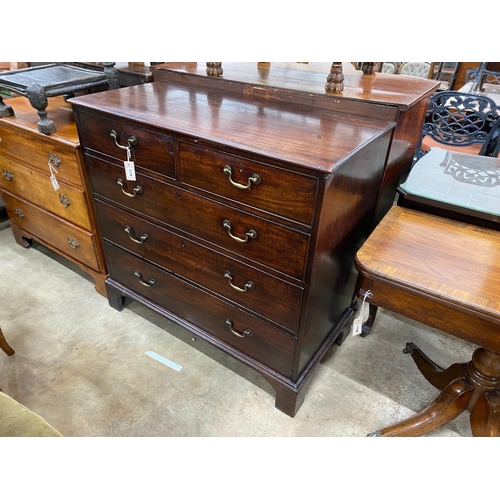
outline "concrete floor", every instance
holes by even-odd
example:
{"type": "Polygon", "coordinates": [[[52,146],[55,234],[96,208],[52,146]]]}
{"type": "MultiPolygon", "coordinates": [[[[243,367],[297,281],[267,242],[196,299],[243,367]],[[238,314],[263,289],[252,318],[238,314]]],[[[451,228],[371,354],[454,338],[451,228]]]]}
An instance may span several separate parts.
{"type": "MultiPolygon", "coordinates": [[[[434,399],[439,391],[431,386],[416,369],[410,356],[401,352],[407,342],[413,341],[441,366],[469,360],[474,348],[472,344],[427,328],[386,311],[380,311],[371,335],[365,338],[349,336],[341,347],[333,345],[318,367],[306,392],[305,402],[295,417],[291,418],[274,408],[274,390],[262,377],[215,348],[192,336],[189,332],[134,302],[121,312],[112,309],[105,298],[96,293],[91,278],[66,259],[38,244],[27,250],[16,244],[7,221],[0,224],[0,326],[16,353],[9,358],[0,351],[0,386],[4,392],[42,416],[65,436],[206,436],[233,437],[246,436],[361,437],[419,411],[434,399]],[[152,351],[183,367],[178,372],[147,355],[145,351],[152,351]]],[[[429,436],[470,437],[468,414],[464,415],[429,436]]]]}

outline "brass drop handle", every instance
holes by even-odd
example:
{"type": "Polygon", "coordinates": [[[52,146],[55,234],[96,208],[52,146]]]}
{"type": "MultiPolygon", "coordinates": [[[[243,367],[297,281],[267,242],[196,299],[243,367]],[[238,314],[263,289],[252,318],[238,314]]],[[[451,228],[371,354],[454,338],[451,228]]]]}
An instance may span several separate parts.
{"type": "Polygon", "coordinates": [[[117,132],[115,130],[111,130],[110,135],[114,140],[115,144],[121,149],[126,150],[131,150],[137,143],[138,142],[135,136],[130,136],[127,141],[128,146],[124,146],[120,144],[119,144],[117,140],[118,136],[117,132]]]}
{"type": "Polygon", "coordinates": [[[136,276],[141,284],[147,287],[150,287],[152,286],[157,282],[152,278],[147,282],[143,280],[141,273],[137,272],[139,271],[134,271],[134,276],[136,276]]]}
{"type": "Polygon", "coordinates": [[[15,211],[15,213],[18,217],[22,219],[23,217],[24,219],[24,212],[20,209],[16,207],[14,211],[15,211]]]}
{"type": "Polygon", "coordinates": [[[13,172],[9,170],[4,168],[3,171],[4,177],[5,177],[7,181],[12,181],[13,177],[14,177],[13,172]]]}
{"type": "Polygon", "coordinates": [[[228,219],[224,219],[223,223],[223,227],[227,230],[230,237],[236,241],[240,243],[246,243],[251,239],[256,239],[257,237],[257,232],[253,229],[248,230],[245,235],[244,239],[233,235],[231,232],[232,228],[232,224],[228,219]]]}
{"type": "Polygon", "coordinates": [[[134,197],[138,194],[142,194],[142,187],[140,186],[139,185],[133,188],[133,193],[127,192],[124,188],[124,181],[120,178],[117,179],[117,183],[121,188],[122,192],[127,196],[130,197],[134,197]]]}
{"type": "Polygon", "coordinates": [[[238,183],[233,181],[232,177],[233,169],[228,165],[223,166],[223,173],[228,176],[231,184],[235,187],[239,189],[246,190],[250,190],[251,186],[260,184],[262,180],[260,176],[255,173],[250,176],[246,185],[238,183]]]}
{"type": "Polygon", "coordinates": [[[242,338],[253,335],[253,334],[252,330],[248,329],[246,329],[241,333],[234,329],[233,326],[233,322],[228,318],[225,319],[225,323],[229,328],[231,332],[232,333],[236,336],[242,338]]]}
{"type": "Polygon", "coordinates": [[[252,281],[248,281],[244,284],[244,288],[241,288],[237,286],[232,283],[233,278],[232,274],[228,271],[226,270],[224,273],[224,278],[226,278],[232,288],[240,292],[246,292],[255,288],[255,286],[253,282],[252,281]]]}
{"type": "Polygon", "coordinates": [[[134,231],[130,226],[126,226],[124,230],[128,234],[130,239],[134,242],[140,244],[142,244],[147,240],[148,236],[145,232],[138,240],[135,236],[134,231]]]}

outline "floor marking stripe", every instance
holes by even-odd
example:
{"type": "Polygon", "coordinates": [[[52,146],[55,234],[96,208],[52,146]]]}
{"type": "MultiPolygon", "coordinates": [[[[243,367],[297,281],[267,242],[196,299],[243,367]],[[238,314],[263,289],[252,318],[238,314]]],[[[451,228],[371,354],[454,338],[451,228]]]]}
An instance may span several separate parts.
{"type": "Polygon", "coordinates": [[[179,365],[156,353],[152,351],[147,351],[145,354],[158,361],[164,364],[177,371],[180,371],[183,367],[179,365]]]}

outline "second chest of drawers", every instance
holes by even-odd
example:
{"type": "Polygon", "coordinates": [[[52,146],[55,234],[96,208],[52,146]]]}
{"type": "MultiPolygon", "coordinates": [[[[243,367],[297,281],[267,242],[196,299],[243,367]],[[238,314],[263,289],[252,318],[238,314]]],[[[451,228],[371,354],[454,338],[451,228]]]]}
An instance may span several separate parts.
{"type": "Polygon", "coordinates": [[[104,281],[107,276],[100,238],[96,236],[96,224],[83,172],[83,160],[71,106],[60,97],[50,99],[49,111],[58,125],[58,132],[47,137],[37,130],[37,114],[25,97],[13,98],[13,106],[16,111],[15,116],[0,119],[0,186],[16,241],[27,248],[34,239],[74,262],[94,279],[96,291],[106,296],[104,281]]]}

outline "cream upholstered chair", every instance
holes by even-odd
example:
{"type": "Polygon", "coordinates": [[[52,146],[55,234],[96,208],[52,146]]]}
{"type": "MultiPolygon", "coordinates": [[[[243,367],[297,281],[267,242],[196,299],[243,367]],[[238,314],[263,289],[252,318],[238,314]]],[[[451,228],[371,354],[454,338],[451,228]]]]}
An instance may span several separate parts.
{"type": "Polygon", "coordinates": [[[397,67],[395,63],[393,62],[383,62],[381,72],[384,73],[394,74],[397,73],[397,67]]]}
{"type": "Polygon", "coordinates": [[[399,74],[404,75],[417,77],[422,78],[428,78],[431,66],[429,62],[404,62],[401,66],[399,70],[399,74]]]}

